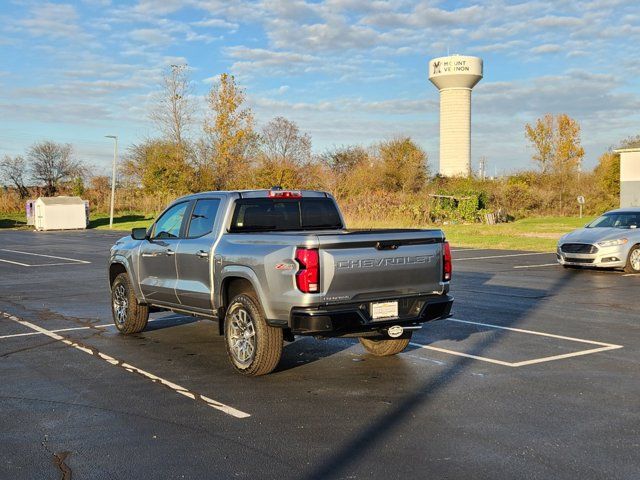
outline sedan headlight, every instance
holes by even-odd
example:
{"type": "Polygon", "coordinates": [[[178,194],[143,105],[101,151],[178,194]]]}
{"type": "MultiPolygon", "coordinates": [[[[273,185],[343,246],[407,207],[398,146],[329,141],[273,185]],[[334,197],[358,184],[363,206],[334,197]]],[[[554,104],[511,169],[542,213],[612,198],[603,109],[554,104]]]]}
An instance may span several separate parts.
{"type": "Polygon", "coordinates": [[[621,239],[608,240],[600,242],[597,243],[598,246],[603,247],[607,247],[623,245],[627,243],[628,242],[628,238],[619,238],[621,239]]]}

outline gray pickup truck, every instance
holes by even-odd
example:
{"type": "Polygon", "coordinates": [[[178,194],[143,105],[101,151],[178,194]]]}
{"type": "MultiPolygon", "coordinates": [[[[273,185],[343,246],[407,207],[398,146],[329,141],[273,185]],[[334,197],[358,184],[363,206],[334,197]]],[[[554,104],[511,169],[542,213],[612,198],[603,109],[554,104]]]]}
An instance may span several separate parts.
{"type": "Polygon", "coordinates": [[[246,375],[262,375],[271,372],[280,360],[284,340],[293,341],[295,335],[310,335],[318,337],[357,337],[368,352],[379,356],[398,354],[408,345],[413,331],[419,329],[424,322],[448,317],[454,299],[448,295],[451,276],[451,253],[442,230],[348,230],[333,197],[326,192],[271,190],[212,192],[194,194],[176,200],[161,214],[149,229],[133,229],[131,235],[118,240],[112,248],[108,268],[114,323],[122,334],[142,332],[147,323],[150,309],[168,310],[217,320],[220,334],[224,335],[229,361],[237,371],[246,375]]]}

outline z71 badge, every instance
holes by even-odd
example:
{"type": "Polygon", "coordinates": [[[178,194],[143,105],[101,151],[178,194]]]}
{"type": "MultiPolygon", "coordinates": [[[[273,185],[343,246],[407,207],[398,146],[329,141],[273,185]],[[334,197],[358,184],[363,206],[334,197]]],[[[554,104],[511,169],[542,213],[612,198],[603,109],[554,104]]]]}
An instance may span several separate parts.
{"type": "Polygon", "coordinates": [[[277,263],[275,267],[276,270],[286,271],[288,270],[292,270],[294,269],[294,265],[289,263],[277,263]]]}

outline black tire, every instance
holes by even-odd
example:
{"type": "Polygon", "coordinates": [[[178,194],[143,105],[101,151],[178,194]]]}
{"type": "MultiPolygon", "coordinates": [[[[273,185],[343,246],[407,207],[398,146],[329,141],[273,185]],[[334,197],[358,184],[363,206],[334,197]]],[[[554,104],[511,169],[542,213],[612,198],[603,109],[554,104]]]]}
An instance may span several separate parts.
{"type": "Polygon", "coordinates": [[[411,339],[412,332],[408,332],[401,338],[396,339],[392,338],[380,339],[363,337],[359,337],[359,340],[363,347],[370,353],[376,356],[389,356],[397,354],[403,351],[408,345],[411,339]]]}
{"type": "Polygon", "coordinates": [[[624,268],[625,273],[630,273],[635,274],[640,273],[640,266],[633,260],[635,260],[632,256],[640,255],[640,253],[633,253],[640,251],[640,245],[636,245],[632,247],[629,253],[626,264],[624,268]],[[633,267],[635,263],[638,268],[633,267]]]}
{"type": "Polygon", "coordinates": [[[283,348],[283,334],[282,329],[269,326],[262,311],[258,300],[249,292],[244,292],[234,297],[227,308],[225,316],[224,334],[228,360],[236,371],[247,376],[258,376],[267,374],[273,371],[279,363],[283,348]]]}
{"type": "Polygon", "coordinates": [[[113,320],[116,327],[121,334],[131,334],[138,333],[145,329],[149,318],[149,306],[138,304],[134,291],[127,273],[120,273],[115,279],[112,285],[111,292],[111,304],[113,320]]]}

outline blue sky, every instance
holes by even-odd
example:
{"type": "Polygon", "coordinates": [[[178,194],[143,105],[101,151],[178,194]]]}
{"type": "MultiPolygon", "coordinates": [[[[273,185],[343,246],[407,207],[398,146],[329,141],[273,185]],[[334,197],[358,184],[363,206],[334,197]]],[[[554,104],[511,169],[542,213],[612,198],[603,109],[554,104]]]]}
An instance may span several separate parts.
{"type": "MultiPolygon", "coordinates": [[[[47,2],[0,0],[0,154],[21,154],[32,143],[43,138],[75,144],[78,157],[96,165],[96,172],[107,172],[112,146],[105,134],[118,134],[124,147],[157,134],[146,113],[165,66],[184,62],[190,66],[199,104],[218,74],[232,72],[246,89],[259,126],[278,114],[290,118],[312,136],[314,152],[336,145],[367,144],[402,134],[411,135],[428,153],[434,171],[438,158],[438,91],[427,81],[427,61],[448,52],[482,56],[485,76],[473,92],[472,159],[475,166],[481,155],[487,157],[489,172],[508,172],[532,166],[523,126],[546,113],[566,112],[582,123],[586,167],[594,166],[601,152],[624,137],[640,133],[640,6],[635,0],[535,1],[517,3],[499,0],[478,1],[286,0],[168,0],[47,2]]],[[[193,134],[198,135],[200,126],[195,124],[193,134]]]]}

